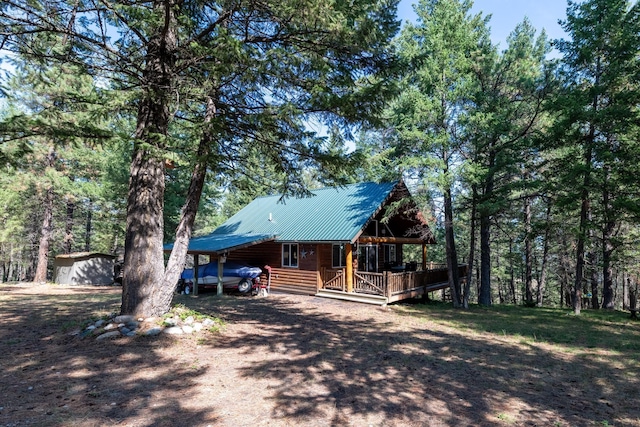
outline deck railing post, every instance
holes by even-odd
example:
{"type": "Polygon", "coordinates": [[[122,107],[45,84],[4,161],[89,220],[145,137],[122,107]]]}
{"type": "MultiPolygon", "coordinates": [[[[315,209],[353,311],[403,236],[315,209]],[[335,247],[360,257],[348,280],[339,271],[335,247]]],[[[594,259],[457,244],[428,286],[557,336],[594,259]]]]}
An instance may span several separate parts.
{"type": "Polygon", "coordinates": [[[345,245],[346,255],[346,292],[353,292],[353,255],[352,246],[350,242],[345,245]]]}
{"type": "Polygon", "coordinates": [[[391,280],[392,274],[390,271],[386,271],[384,277],[384,286],[386,297],[390,300],[392,295],[392,291],[391,280]]]}

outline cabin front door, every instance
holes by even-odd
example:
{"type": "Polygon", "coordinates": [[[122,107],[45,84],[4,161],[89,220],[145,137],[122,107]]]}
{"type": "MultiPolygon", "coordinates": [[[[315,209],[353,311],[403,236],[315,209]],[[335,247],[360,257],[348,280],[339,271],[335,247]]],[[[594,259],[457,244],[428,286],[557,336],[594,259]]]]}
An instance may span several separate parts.
{"type": "Polygon", "coordinates": [[[359,260],[360,268],[367,272],[378,272],[378,249],[377,245],[366,245],[364,246],[360,246],[360,255],[359,260]]]}

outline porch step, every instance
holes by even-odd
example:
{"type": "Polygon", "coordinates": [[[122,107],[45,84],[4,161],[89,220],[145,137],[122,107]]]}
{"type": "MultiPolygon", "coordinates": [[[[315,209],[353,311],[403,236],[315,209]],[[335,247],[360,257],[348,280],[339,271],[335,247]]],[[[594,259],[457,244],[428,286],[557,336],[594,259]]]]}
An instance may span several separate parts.
{"type": "Polygon", "coordinates": [[[351,293],[333,290],[322,289],[317,292],[315,296],[319,297],[328,298],[362,303],[378,305],[386,305],[388,301],[386,297],[378,295],[374,295],[357,293],[351,293]]]}

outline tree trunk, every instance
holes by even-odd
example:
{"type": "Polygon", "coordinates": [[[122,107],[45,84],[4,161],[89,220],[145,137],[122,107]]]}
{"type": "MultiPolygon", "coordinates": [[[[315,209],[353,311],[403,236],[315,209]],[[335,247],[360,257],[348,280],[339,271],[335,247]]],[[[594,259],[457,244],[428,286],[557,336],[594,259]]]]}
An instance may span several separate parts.
{"type": "Polygon", "coordinates": [[[602,307],[611,310],[615,308],[614,300],[613,275],[611,264],[611,260],[614,250],[613,240],[616,222],[612,219],[614,209],[611,205],[610,196],[608,189],[608,168],[604,167],[605,176],[605,180],[603,188],[603,201],[605,221],[602,237],[603,275],[603,302],[602,307]]]}
{"type": "Polygon", "coordinates": [[[473,273],[476,240],[475,231],[476,227],[477,193],[476,186],[472,185],[472,203],[470,225],[470,244],[467,267],[467,273],[463,297],[463,306],[466,310],[469,308],[470,290],[473,273]]]}
{"type": "MultiPolygon", "coordinates": [[[[531,228],[531,202],[530,197],[526,196],[524,202],[524,215],[525,237],[525,305],[530,306],[534,305],[533,273],[533,262],[531,238],[532,231],[531,228]]],[[[528,179],[527,174],[525,174],[525,180],[528,179]]]]}
{"type": "MultiPolygon", "coordinates": [[[[578,240],[576,250],[576,274],[573,292],[573,308],[576,315],[580,314],[581,308],[583,276],[584,272],[585,242],[590,226],[591,211],[590,198],[591,172],[593,164],[593,154],[596,131],[595,125],[592,121],[589,125],[589,132],[586,137],[584,152],[584,167],[582,188],[581,195],[581,209],[578,240]]],[[[600,57],[596,58],[596,75],[594,87],[599,87],[600,75],[600,57]]],[[[599,96],[596,91],[592,101],[592,113],[598,112],[599,96]]]]}
{"type": "Polygon", "coordinates": [[[85,230],[85,252],[89,252],[91,248],[92,223],[92,216],[93,206],[92,201],[93,200],[89,199],[87,209],[87,218],[85,230]]]}
{"type": "Polygon", "coordinates": [[[513,239],[509,238],[509,258],[510,280],[510,291],[512,295],[512,302],[515,306],[517,303],[517,298],[515,284],[514,264],[513,259],[514,259],[513,250],[513,239]]]}
{"type": "MultiPolygon", "coordinates": [[[[480,305],[491,306],[491,254],[490,235],[491,215],[489,206],[484,206],[480,211],[480,241],[481,263],[481,278],[480,291],[478,301],[480,305]]],[[[495,153],[489,152],[489,174],[486,178],[485,182],[484,193],[485,203],[489,203],[488,199],[492,196],[494,187],[494,181],[491,169],[493,168],[495,160],[495,153]]]]}
{"type": "Polygon", "coordinates": [[[63,244],[63,253],[68,254],[72,252],[73,238],[74,213],[75,209],[75,204],[72,197],[68,197],[66,203],[65,233],[63,244]]]}
{"type": "Polygon", "coordinates": [[[453,212],[450,188],[445,191],[444,198],[445,232],[446,255],[448,274],[448,280],[452,295],[453,304],[455,308],[459,308],[462,306],[457,254],[455,243],[453,224],[453,212]]]}
{"type": "Polygon", "coordinates": [[[491,299],[491,282],[490,277],[491,269],[490,244],[490,219],[486,213],[480,212],[480,250],[481,254],[480,259],[480,289],[478,297],[478,303],[481,305],[490,306],[492,302],[491,299]]]}
{"type": "MultiPolygon", "coordinates": [[[[45,193],[43,203],[43,217],[38,249],[37,264],[34,276],[34,282],[46,282],[50,241],[53,233],[53,216],[54,194],[53,183],[49,183],[45,193]]],[[[47,167],[50,168],[54,167],[55,157],[54,147],[50,147],[47,157],[47,167]]]]}
{"type": "Polygon", "coordinates": [[[550,223],[551,217],[551,203],[549,203],[547,207],[546,218],[546,223],[543,246],[543,254],[537,292],[537,305],[542,308],[543,304],[543,300],[546,287],[547,272],[548,266],[549,240],[549,232],[550,228],[548,224],[550,223]]]}
{"type": "Polygon", "coordinates": [[[169,105],[170,92],[173,85],[173,73],[175,65],[176,33],[175,1],[163,1],[156,0],[153,6],[155,10],[162,13],[165,18],[150,41],[146,57],[145,80],[148,84],[139,105],[130,175],[127,209],[127,227],[125,241],[125,257],[123,277],[123,289],[121,313],[144,317],[160,316],[168,311],[170,307],[163,295],[168,290],[162,289],[164,282],[163,236],[164,230],[163,216],[165,183],[165,163],[162,156],[170,118],[169,105]]]}
{"type": "Polygon", "coordinates": [[[184,267],[188,250],[188,246],[196,216],[205,180],[207,157],[210,152],[213,141],[213,136],[208,126],[216,113],[214,101],[208,98],[204,123],[205,127],[199,144],[196,162],[192,175],[184,207],[183,207],[180,221],[177,228],[175,242],[168,261],[164,276],[164,280],[160,302],[169,304],[176,284],[184,267]]]}

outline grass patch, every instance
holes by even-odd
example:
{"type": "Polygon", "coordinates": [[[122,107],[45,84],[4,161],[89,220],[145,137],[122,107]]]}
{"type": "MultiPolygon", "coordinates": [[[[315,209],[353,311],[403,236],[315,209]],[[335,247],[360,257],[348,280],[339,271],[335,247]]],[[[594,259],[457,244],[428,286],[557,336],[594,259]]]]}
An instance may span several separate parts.
{"type": "Polygon", "coordinates": [[[473,306],[468,310],[454,310],[449,304],[436,303],[424,304],[403,307],[403,311],[408,315],[428,316],[431,321],[443,322],[455,328],[496,334],[513,338],[523,343],[531,343],[540,342],[565,346],[571,349],[597,348],[625,352],[640,352],[640,322],[631,320],[627,312],[603,310],[583,310],[580,316],[575,316],[572,311],[563,309],[497,305],[489,307],[473,306]]]}
{"type": "Polygon", "coordinates": [[[225,322],[220,318],[207,314],[195,309],[187,307],[186,305],[179,303],[175,303],[171,310],[162,317],[162,323],[166,323],[166,320],[172,318],[178,318],[183,321],[190,317],[196,322],[204,323],[209,325],[207,328],[210,332],[217,333],[225,326],[225,322]]]}

